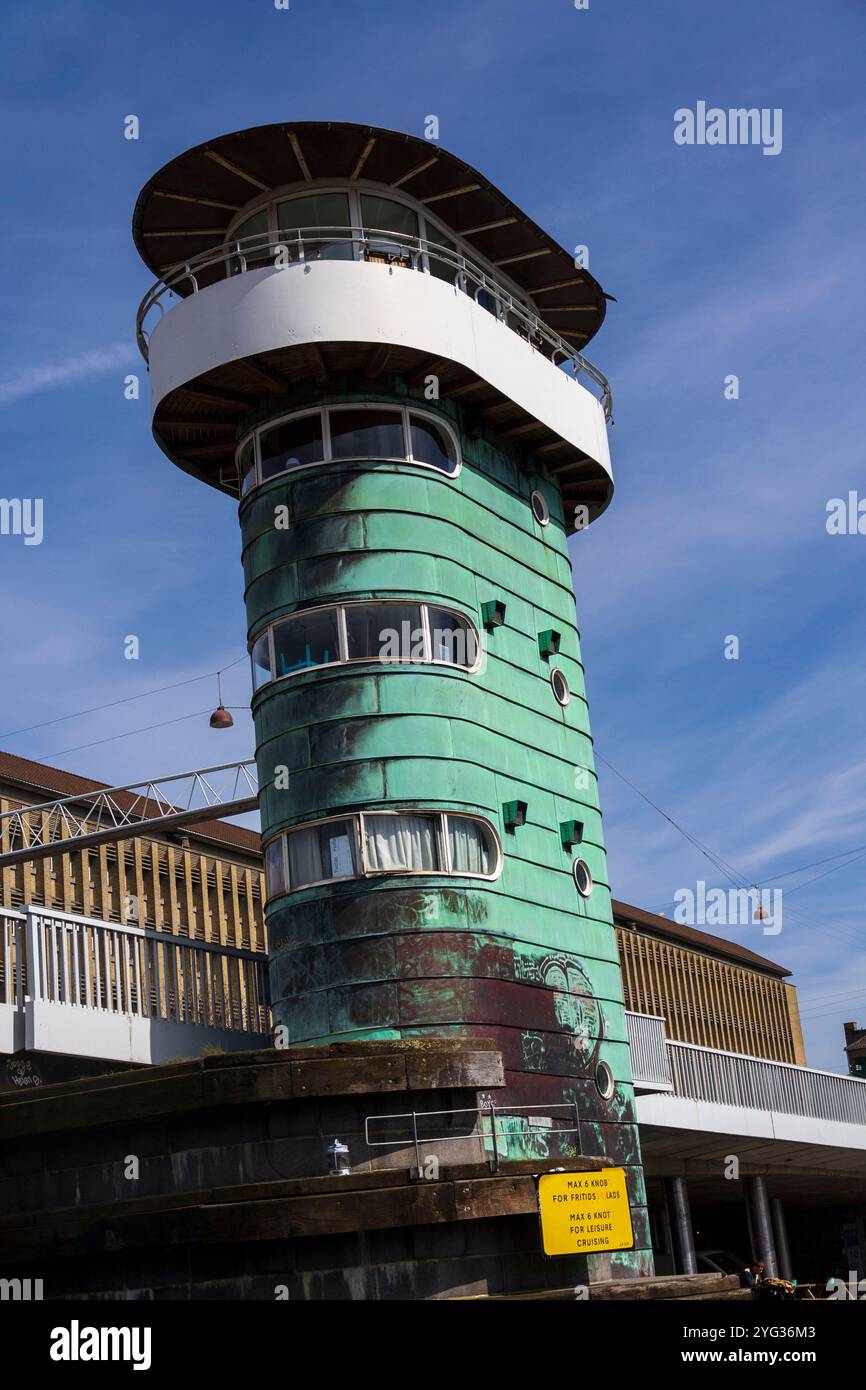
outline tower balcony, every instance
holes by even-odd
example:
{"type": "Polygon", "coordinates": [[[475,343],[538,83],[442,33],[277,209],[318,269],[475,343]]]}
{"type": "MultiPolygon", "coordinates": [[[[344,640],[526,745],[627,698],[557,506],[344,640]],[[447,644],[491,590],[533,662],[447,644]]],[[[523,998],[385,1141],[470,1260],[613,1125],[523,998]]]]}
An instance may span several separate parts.
{"type": "Polygon", "coordinates": [[[235,496],[238,492],[235,448],[241,420],[262,404],[312,380],[323,389],[336,377],[353,373],[371,385],[386,372],[399,374],[411,387],[458,400],[499,436],[534,454],[560,483],[570,530],[581,526],[605,509],[613,490],[607,432],[612,407],[610,389],[604,375],[518,296],[462,251],[418,236],[358,227],[311,227],[276,236],[273,230],[222,243],[167,271],[142,300],[137,323],[139,346],[150,368],[154,432],[162,448],[181,468],[235,496]]]}

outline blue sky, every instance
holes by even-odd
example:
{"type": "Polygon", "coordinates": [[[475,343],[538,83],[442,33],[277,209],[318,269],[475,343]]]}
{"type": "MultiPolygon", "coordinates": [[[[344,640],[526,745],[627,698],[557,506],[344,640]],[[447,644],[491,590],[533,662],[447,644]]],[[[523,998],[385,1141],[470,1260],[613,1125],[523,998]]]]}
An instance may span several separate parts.
{"type": "MultiPolygon", "coordinates": [[[[5,6],[2,79],[5,311],[0,347],[3,495],[45,498],[44,544],[1,536],[3,666],[0,747],[114,782],[249,754],[252,725],[241,708],[229,735],[207,729],[216,682],[195,679],[243,656],[244,626],[237,526],[232,504],[174,469],[151,442],[147,403],[123,400],[123,375],[137,369],[133,313],[150,279],[131,245],[130,218],[139,186],[173,154],[219,133],[274,120],[349,119],[422,133],[426,115],[439,116],[442,144],[481,169],[565,245],[588,244],[593,273],[618,300],[588,354],[612,380],[617,420],[610,434],[618,492],[607,514],[574,542],[575,583],[597,751],[741,877],[785,888],[782,934],[765,938],[756,924],[726,932],[795,971],[811,1064],[842,1070],[841,1020],[866,1017],[866,857],[808,884],[834,862],[781,878],[789,869],[866,845],[866,536],[828,536],[826,501],[865,488],[863,387],[864,65],[866,14],[858,0],[791,1],[595,0],[582,12],[569,0],[361,0],[296,0],[282,13],[268,0],[33,5],[12,0],[5,6]],[[783,149],[773,158],[753,146],[685,147],[674,144],[674,111],[697,104],[783,109],[783,149]],[[184,680],[192,683],[88,716],[16,734],[43,721],[184,680]],[[140,140],[123,139],[125,115],[140,116],[140,140]],[[124,636],[140,637],[140,660],[123,659],[124,636]],[[739,661],[723,659],[726,635],[740,637],[739,661]],[[724,377],[740,377],[740,400],[724,399],[724,377]]],[[[678,888],[729,883],[693,845],[602,764],[600,768],[612,881],[617,897],[670,913],[678,888]]],[[[226,703],[246,706],[250,682],[244,660],[225,676],[226,703]]]]}

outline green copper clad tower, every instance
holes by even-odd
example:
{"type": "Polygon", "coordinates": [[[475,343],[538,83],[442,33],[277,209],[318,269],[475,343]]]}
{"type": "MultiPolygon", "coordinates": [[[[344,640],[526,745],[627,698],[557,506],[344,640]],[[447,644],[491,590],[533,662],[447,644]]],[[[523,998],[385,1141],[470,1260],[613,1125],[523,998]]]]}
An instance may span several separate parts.
{"type": "Polygon", "coordinates": [[[161,280],[142,305],[141,343],[150,360],[156,440],[178,466],[239,500],[266,872],[272,1013],[291,1044],[464,1035],[494,1038],[504,1057],[508,1087],[496,1106],[514,1111],[513,1154],[596,1154],[629,1167],[636,1249],[611,1258],[615,1273],[650,1269],[632,1082],[567,540],[605,508],[611,496],[607,383],[579,353],[601,324],[606,301],[597,281],[478,172],[424,139],[368,127],[310,123],[261,127],[220,138],[172,160],[143,190],[134,213],[136,245],[161,280]]]}

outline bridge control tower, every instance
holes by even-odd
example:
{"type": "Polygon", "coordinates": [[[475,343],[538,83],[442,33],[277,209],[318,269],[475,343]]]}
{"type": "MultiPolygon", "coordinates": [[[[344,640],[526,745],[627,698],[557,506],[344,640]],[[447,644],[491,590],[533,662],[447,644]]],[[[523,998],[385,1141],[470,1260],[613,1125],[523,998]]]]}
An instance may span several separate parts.
{"type": "Polygon", "coordinates": [[[506,1084],[495,1105],[510,1118],[509,1152],[526,1157],[596,1156],[628,1169],[635,1246],[596,1267],[617,1275],[651,1271],[631,1074],[567,539],[606,508],[613,492],[607,437],[611,397],[604,377],[581,355],[605,318],[605,296],[596,280],[478,171],[423,138],[360,125],[315,122],[271,125],[223,136],[179,155],[149,180],[135,205],[134,241],[157,281],[140,306],[139,343],[150,367],[154,438],[174,464],[237,501],[240,519],[266,873],[272,1015],[291,1046],[443,1038],[492,1038],[503,1056],[506,1084]]]}

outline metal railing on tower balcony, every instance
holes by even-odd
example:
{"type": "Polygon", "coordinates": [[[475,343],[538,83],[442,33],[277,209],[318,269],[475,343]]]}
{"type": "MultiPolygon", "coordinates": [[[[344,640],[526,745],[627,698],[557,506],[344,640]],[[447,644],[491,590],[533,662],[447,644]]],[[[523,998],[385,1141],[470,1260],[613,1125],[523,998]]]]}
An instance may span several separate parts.
{"type": "Polygon", "coordinates": [[[151,327],[147,321],[155,309],[162,318],[171,294],[193,294],[220,279],[268,267],[279,269],[325,260],[346,260],[420,271],[448,281],[481,305],[576,382],[583,376],[591,383],[609,422],[613,417],[610,384],[601,372],[514,293],[489,275],[481,266],[454,249],[415,235],[360,227],[313,227],[293,230],[278,236],[265,232],[230,241],[170,268],[145,294],[137,313],[137,341],[143,357],[148,361],[151,327]]]}

